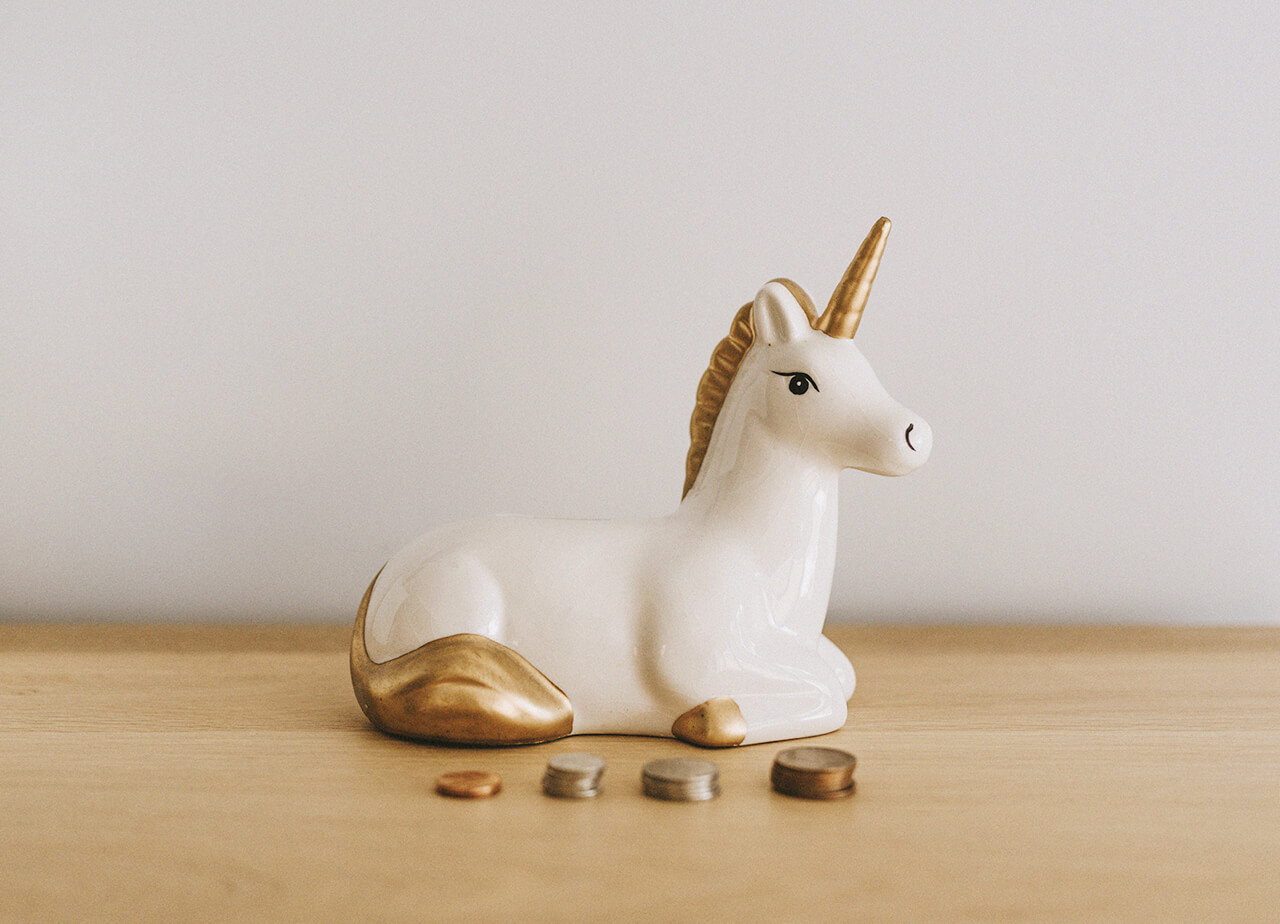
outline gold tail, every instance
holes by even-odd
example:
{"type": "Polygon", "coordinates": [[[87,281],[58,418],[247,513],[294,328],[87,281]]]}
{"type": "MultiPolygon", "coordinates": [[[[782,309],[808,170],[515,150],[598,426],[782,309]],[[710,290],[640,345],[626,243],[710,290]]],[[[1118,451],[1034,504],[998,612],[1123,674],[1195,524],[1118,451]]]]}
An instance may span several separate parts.
{"type": "Polygon", "coordinates": [[[452,744],[494,746],[539,743],[571,734],[574,714],[568,696],[517,652],[484,636],[466,633],[437,639],[383,664],[370,661],[365,645],[365,619],[376,575],[360,603],[352,636],[350,666],[353,687],[360,706],[372,724],[387,733],[452,744]]]}

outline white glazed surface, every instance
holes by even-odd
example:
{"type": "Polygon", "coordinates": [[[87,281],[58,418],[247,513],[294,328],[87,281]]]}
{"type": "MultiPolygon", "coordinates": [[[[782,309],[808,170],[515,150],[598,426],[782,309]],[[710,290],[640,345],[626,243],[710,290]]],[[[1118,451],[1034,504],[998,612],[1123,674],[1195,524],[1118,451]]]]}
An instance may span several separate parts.
{"type": "Polygon", "coordinates": [[[584,521],[497,517],[451,525],[422,536],[391,558],[374,585],[366,619],[365,644],[373,662],[386,662],[433,640],[459,633],[482,634],[518,652],[567,694],[574,710],[573,732],[670,736],[673,720],[692,707],[715,697],[733,697],[747,725],[746,744],[827,733],[843,726],[856,679],[849,660],[822,635],[835,565],[838,471],[848,466],[884,475],[902,475],[924,464],[932,446],[929,426],[888,396],[854,342],[813,330],[804,311],[784,286],[771,282],[759,291],[752,308],[756,334],[725,399],[697,480],[674,513],[651,520],[584,521]],[[803,371],[816,385],[793,394],[788,374],[803,371]]]}

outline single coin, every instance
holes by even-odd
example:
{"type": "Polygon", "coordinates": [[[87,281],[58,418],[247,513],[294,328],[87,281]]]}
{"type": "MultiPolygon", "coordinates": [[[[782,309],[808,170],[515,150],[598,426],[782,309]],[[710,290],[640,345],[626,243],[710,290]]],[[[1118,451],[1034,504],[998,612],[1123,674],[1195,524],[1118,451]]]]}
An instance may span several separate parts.
{"type": "Polygon", "coordinates": [[[606,765],[605,760],[597,755],[579,752],[556,754],[547,761],[547,771],[568,776],[582,776],[597,775],[603,773],[606,765]]]}
{"type": "Polygon", "coordinates": [[[644,793],[650,797],[671,801],[702,801],[715,798],[720,792],[718,768],[712,762],[691,758],[670,758],[651,761],[642,768],[642,785],[644,793]]]}
{"type": "Polygon", "coordinates": [[[801,747],[783,750],[776,756],[771,773],[772,788],[783,794],[810,799],[836,799],[852,795],[857,786],[852,778],[857,759],[853,754],[838,749],[819,747],[801,747]]]}
{"type": "Polygon", "coordinates": [[[496,773],[485,771],[456,771],[439,775],[435,781],[436,791],[442,795],[458,798],[483,798],[493,796],[500,792],[502,784],[501,777],[496,773]]]}
{"type": "Polygon", "coordinates": [[[551,757],[548,761],[543,780],[543,790],[548,795],[560,798],[593,798],[601,792],[600,783],[606,764],[602,757],[585,753],[566,753],[551,757]]]}

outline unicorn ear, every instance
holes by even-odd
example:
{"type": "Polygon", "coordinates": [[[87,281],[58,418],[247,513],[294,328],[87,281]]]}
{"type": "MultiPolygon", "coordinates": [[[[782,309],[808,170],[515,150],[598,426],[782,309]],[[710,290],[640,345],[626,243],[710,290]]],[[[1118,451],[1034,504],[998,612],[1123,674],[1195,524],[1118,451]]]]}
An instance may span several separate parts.
{"type": "Polygon", "coordinates": [[[754,301],[752,315],[757,339],[769,343],[787,342],[798,339],[812,332],[809,317],[789,288],[780,281],[773,281],[761,288],[754,301]]]}

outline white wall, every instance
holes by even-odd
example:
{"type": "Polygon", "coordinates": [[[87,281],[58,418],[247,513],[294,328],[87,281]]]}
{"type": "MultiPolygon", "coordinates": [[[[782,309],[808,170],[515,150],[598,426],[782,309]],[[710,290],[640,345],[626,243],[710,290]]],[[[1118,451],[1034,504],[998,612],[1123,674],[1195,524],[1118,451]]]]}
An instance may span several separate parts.
{"type": "Polygon", "coordinates": [[[449,519],[491,512],[598,516],[663,514],[678,502],[695,383],[734,312],[769,277],[788,274],[824,301],[872,220],[885,213],[895,226],[858,341],[891,392],[933,424],[934,459],[906,480],[845,474],[836,618],[1165,620],[1280,623],[1280,15],[1273,4],[817,4],[241,5],[133,2],[121,6],[6,4],[0,25],[0,616],[348,618],[373,571],[410,536],[449,519]]]}

